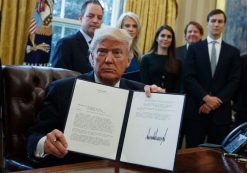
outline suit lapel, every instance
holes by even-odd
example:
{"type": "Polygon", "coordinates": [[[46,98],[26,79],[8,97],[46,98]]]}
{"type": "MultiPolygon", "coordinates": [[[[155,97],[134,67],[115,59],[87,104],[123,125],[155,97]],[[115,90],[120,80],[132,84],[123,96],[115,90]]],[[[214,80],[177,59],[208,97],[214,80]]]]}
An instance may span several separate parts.
{"type": "Polygon", "coordinates": [[[224,41],[222,41],[221,46],[219,57],[216,67],[214,77],[215,79],[215,76],[220,72],[218,71],[222,71],[220,70],[223,66],[223,63],[224,59],[223,59],[225,56],[226,51],[227,53],[226,46],[226,45],[224,41]]]}
{"type": "Polygon", "coordinates": [[[95,82],[94,73],[95,72],[91,71],[90,72],[83,74],[77,77],[80,79],[87,80],[88,81],[95,82]]]}
{"type": "Polygon", "coordinates": [[[76,34],[76,40],[78,41],[78,45],[83,45],[81,47],[84,49],[88,49],[89,48],[85,38],[84,37],[80,31],[79,30],[76,34]]]}
{"type": "Polygon", "coordinates": [[[120,86],[119,87],[123,89],[128,89],[128,86],[124,78],[121,78],[120,81],[120,86]]]}
{"type": "Polygon", "coordinates": [[[208,78],[211,79],[212,79],[211,65],[208,49],[208,43],[206,38],[203,42],[202,40],[202,47],[198,49],[201,49],[201,57],[198,57],[202,59],[200,60],[203,61],[204,70],[206,71],[206,74],[208,74],[208,78]]]}
{"type": "Polygon", "coordinates": [[[185,44],[182,48],[183,53],[186,54],[187,52],[187,45],[185,44]]]}
{"type": "Polygon", "coordinates": [[[184,62],[186,57],[187,51],[187,46],[185,44],[182,48],[182,54],[185,56],[181,57],[184,62]]]}

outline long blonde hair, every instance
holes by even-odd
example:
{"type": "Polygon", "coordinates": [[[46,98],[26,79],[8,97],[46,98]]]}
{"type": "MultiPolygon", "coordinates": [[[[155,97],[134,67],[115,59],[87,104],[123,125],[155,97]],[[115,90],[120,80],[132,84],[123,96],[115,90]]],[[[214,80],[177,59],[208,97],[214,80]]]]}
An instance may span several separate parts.
{"type": "Polygon", "coordinates": [[[126,12],[122,14],[119,18],[117,22],[117,23],[116,27],[121,28],[123,28],[123,23],[125,18],[130,18],[135,21],[135,22],[137,25],[137,34],[135,38],[133,39],[132,44],[133,53],[136,58],[137,58],[138,62],[139,63],[140,63],[142,54],[140,49],[139,46],[139,41],[141,29],[141,25],[139,19],[139,18],[135,13],[131,12],[126,12]]]}

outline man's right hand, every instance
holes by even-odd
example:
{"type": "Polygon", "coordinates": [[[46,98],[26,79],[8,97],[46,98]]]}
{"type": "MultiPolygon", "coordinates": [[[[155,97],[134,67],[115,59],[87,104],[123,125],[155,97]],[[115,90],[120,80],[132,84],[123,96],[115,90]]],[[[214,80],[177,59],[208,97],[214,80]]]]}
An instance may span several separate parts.
{"type": "Polygon", "coordinates": [[[46,139],[44,145],[44,150],[45,154],[50,154],[55,156],[61,158],[65,157],[68,152],[67,148],[68,146],[67,142],[63,133],[60,131],[56,129],[55,129],[46,135],[46,139]]]}
{"type": "Polygon", "coordinates": [[[217,97],[208,95],[206,95],[203,99],[203,100],[207,105],[208,106],[213,110],[217,109],[219,107],[221,107],[219,106],[223,103],[222,100],[217,97]]]}
{"type": "Polygon", "coordinates": [[[150,97],[151,95],[151,93],[165,93],[166,92],[165,89],[162,88],[157,86],[158,85],[152,84],[154,85],[145,85],[144,88],[145,93],[147,97],[150,97]]]}

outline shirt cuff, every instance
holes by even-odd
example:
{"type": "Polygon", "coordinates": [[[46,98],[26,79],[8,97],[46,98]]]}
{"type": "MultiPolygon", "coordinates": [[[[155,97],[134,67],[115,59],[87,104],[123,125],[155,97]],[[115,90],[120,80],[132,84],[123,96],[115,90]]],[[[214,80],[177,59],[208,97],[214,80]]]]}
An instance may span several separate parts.
{"type": "Polygon", "coordinates": [[[36,147],[36,149],[34,153],[34,156],[37,158],[44,158],[48,155],[44,153],[44,145],[46,138],[46,136],[45,136],[41,138],[38,143],[36,147]]]}

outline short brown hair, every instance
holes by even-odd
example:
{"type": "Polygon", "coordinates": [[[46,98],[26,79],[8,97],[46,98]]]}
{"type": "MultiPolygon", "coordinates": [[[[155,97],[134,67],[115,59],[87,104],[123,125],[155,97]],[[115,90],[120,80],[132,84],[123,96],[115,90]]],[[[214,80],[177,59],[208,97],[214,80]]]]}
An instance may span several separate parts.
{"type": "Polygon", "coordinates": [[[190,26],[188,25],[192,25],[196,27],[199,31],[202,36],[203,34],[203,27],[202,27],[200,23],[199,25],[199,23],[194,21],[190,21],[186,26],[184,30],[184,34],[186,35],[188,27],[190,26]]]}
{"type": "Polygon", "coordinates": [[[88,4],[94,4],[98,5],[102,8],[102,12],[104,12],[104,9],[100,2],[97,0],[87,0],[82,4],[81,9],[81,15],[83,16],[84,15],[88,4]]]}
{"type": "Polygon", "coordinates": [[[214,16],[212,15],[223,14],[224,18],[224,22],[225,24],[227,19],[225,13],[225,12],[219,9],[215,9],[210,12],[209,13],[207,17],[207,22],[209,22],[210,17],[214,16]]]}

